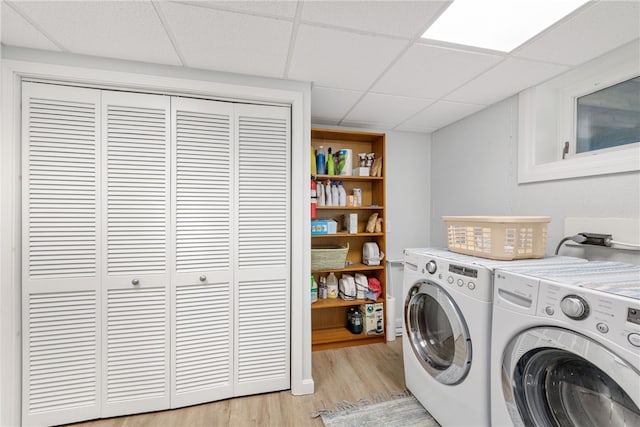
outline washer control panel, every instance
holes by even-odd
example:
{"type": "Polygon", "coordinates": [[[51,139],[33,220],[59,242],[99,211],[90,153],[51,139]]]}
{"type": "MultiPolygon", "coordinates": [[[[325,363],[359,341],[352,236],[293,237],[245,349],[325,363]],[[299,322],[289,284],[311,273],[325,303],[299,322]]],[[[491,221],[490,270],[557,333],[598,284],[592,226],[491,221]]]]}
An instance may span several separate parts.
{"type": "Polygon", "coordinates": [[[586,331],[594,333],[601,337],[614,342],[626,348],[640,350],[640,300],[635,300],[604,292],[575,286],[562,285],[542,280],[540,281],[536,314],[541,317],[552,318],[567,323],[570,328],[579,331],[586,331]]]}
{"type": "Polygon", "coordinates": [[[441,284],[446,288],[459,292],[485,302],[491,302],[493,293],[492,284],[492,274],[490,270],[481,266],[477,266],[469,264],[463,264],[450,261],[437,257],[431,257],[425,256],[420,265],[420,270],[423,274],[441,284]]]}

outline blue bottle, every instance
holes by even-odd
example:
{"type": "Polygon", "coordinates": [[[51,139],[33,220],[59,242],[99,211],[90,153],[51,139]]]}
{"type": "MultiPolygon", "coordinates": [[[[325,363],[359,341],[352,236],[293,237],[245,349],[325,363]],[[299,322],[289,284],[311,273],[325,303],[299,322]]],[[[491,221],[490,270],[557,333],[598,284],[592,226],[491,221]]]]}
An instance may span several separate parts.
{"type": "Polygon", "coordinates": [[[322,175],[326,174],[327,173],[326,166],[326,162],[324,150],[323,146],[319,146],[316,157],[316,168],[317,174],[322,175]]]}

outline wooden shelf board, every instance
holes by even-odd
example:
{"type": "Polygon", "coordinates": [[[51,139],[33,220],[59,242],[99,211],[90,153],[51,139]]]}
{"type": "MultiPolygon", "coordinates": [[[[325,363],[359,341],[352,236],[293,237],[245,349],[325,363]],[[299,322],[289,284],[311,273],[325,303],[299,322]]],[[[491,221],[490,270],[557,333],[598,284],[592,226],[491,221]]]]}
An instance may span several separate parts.
{"type": "Polygon", "coordinates": [[[312,351],[314,351],[364,344],[369,344],[381,342],[385,342],[385,338],[384,334],[378,335],[366,335],[364,332],[360,334],[353,334],[345,327],[340,328],[320,329],[312,331],[312,351]]]}
{"type": "Polygon", "coordinates": [[[383,210],[384,208],[383,206],[379,205],[370,205],[368,206],[351,207],[345,206],[317,206],[316,209],[319,210],[338,210],[342,211],[347,210],[347,211],[370,210],[383,210]]]}
{"type": "Polygon", "coordinates": [[[346,175],[315,175],[316,180],[324,180],[328,179],[332,181],[376,181],[383,180],[384,177],[360,176],[346,175]]]}
{"type": "Polygon", "coordinates": [[[339,272],[362,271],[382,270],[385,268],[383,264],[375,266],[364,265],[360,263],[356,263],[352,265],[341,269],[328,269],[312,270],[312,273],[320,273],[339,272]]]}
{"type": "Polygon", "coordinates": [[[312,310],[329,308],[347,306],[352,306],[364,304],[379,303],[384,303],[384,298],[379,298],[375,301],[361,299],[353,300],[344,300],[340,298],[335,299],[319,299],[311,305],[312,310]]]}
{"type": "Polygon", "coordinates": [[[312,234],[311,237],[314,238],[334,238],[357,237],[377,237],[384,236],[384,233],[381,232],[377,233],[368,233],[364,232],[358,233],[352,233],[340,232],[333,234],[312,234]]]}

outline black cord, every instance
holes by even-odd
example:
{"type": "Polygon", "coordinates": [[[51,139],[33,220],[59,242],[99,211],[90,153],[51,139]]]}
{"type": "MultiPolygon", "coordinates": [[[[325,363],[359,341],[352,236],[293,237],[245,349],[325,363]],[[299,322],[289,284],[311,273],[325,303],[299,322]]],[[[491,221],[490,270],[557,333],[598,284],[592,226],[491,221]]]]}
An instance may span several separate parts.
{"type": "Polygon", "coordinates": [[[576,235],[564,237],[559,243],[556,249],[555,254],[557,256],[561,247],[566,241],[571,240],[577,243],[584,243],[587,239],[585,235],[581,234],[576,234],[576,235]]]}
{"type": "Polygon", "coordinates": [[[571,240],[571,237],[564,237],[559,243],[555,251],[555,255],[558,255],[559,251],[561,247],[566,241],[571,240]]]}

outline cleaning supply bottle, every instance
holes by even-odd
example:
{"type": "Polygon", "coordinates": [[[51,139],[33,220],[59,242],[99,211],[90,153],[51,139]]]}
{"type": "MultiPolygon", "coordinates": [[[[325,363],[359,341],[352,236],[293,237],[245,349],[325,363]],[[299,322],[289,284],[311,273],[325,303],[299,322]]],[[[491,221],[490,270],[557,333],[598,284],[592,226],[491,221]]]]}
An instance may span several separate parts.
{"type": "Polygon", "coordinates": [[[328,148],[327,161],[327,172],[325,172],[329,175],[334,175],[335,173],[335,166],[331,147],[328,148]]]}
{"type": "Polygon", "coordinates": [[[328,275],[327,280],[327,298],[330,299],[337,299],[338,295],[338,282],[337,278],[333,272],[332,272],[328,275]]]}
{"type": "Polygon", "coordinates": [[[347,204],[347,197],[345,189],[344,189],[342,181],[340,181],[338,186],[339,200],[338,206],[346,206],[347,204]]]}
{"type": "Polygon", "coordinates": [[[324,186],[321,182],[317,182],[316,195],[317,202],[317,206],[325,206],[325,197],[324,186]]]}
{"type": "Polygon", "coordinates": [[[325,196],[325,205],[328,206],[334,206],[333,203],[331,187],[331,183],[330,180],[327,180],[326,185],[324,190],[325,196]]]}
{"type": "Polygon", "coordinates": [[[334,180],[333,185],[331,191],[333,206],[339,206],[339,191],[336,183],[334,180]]]}
{"type": "Polygon", "coordinates": [[[313,146],[311,146],[310,153],[311,175],[316,175],[317,173],[316,162],[316,158],[313,146]]]}
{"type": "Polygon", "coordinates": [[[318,297],[318,289],[317,284],[313,275],[311,275],[311,303],[315,303],[317,301],[318,297]]]}
{"type": "Polygon", "coordinates": [[[326,159],[323,146],[319,146],[316,157],[316,166],[317,174],[326,174],[326,159]]]}
{"type": "Polygon", "coordinates": [[[318,297],[321,299],[327,299],[327,286],[326,279],[325,275],[320,277],[319,293],[318,297]]]}

